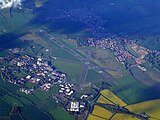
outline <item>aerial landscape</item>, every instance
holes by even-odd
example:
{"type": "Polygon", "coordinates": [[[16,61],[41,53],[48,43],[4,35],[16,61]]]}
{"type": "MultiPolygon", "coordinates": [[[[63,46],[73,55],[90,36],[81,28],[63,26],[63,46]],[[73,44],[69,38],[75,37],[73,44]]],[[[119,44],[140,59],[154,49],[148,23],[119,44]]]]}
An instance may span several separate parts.
{"type": "Polygon", "coordinates": [[[0,0],[0,120],[160,120],[160,21],[160,0],[0,0]]]}

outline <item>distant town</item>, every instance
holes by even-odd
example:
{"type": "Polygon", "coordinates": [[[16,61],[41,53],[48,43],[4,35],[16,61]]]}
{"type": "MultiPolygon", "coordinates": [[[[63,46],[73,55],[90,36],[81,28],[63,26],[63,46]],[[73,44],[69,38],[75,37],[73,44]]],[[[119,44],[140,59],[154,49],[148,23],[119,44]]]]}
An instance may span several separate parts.
{"type": "MultiPolygon", "coordinates": [[[[92,38],[78,39],[78,45],[81,46],[85,47],[89,46],[98,48],[109,49],[114,55],[117,61],[125,65],[127,69],[130,66],[136,66],[142,70],[143,71],[147,71],[147,69],[146,68],[141,65],[146,62],[147,60],[146,57],[151,54],[152,54],[152,56],[148,61],[150,61],[150,59],[153,59],[153,57],[156,57],[160,55],[160,51],[156,50],[151,50],[141,46],[142,45],[137,44],[136,41],[127,39],[122,37],[111,37],[107,38],[101,39],[92,38]],[[127,50],[126,46],[127,46],[132,50],[127,50]],[[131,65],[128,61],[130,61],[128,60],[133,61],[131,65]],[[136,55],[134,54],[133,53],[133,52],[137,54],[136,55]]],[[[93,54],[95,54],[90,52],[91,56],[93,54]]]]}

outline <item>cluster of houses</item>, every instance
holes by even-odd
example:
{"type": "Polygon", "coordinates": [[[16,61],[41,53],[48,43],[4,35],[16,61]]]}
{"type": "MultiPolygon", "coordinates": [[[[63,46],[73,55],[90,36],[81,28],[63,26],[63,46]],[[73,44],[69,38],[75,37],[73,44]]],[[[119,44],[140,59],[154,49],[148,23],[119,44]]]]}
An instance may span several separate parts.
{"type": "Polygon", "coordinates": [[[68,84],[60,84],[59,86],[61,87],[59,91],[60,94],[67,94],[65,95],[70,96],[75,92],[73,88],[75,87],[74,84],[66,83],[68,84]]]}
{"type": "Polygon", "coordinates": [[[23,49],[17,48],[11,48],[10,47],[9,52],[16,54],[14,53],[18,53],[23,49]]]}
{"type": "MultiPolygon", "coordinates": [[[[23,56],[15,57],[10,61],[9,66],[5,67],[2,72],[4,74],[2,75],[6,77],[8,76],[7,80],[12,83],[21,85],[25,85],[26,83],[30,83],[37,84],[43,91],[47,91],[53,86],[62,83],[66,78],[66,74],[62,73],[63,72],[56,71],[54,67],[48,65],[48,61],[47,61],[40,57],[36,58],[30,57],[32,56],[25,55],[23,56]]],[[[33,92],[35,90],[30,90],[30,88],[24,88],[26,87],[22,88],[19,90],[28,94],[33,92]]]]}
{"type": "Polygon", "coordinates": [[[134,41],[127,41],[123,38],[117,37],[112,38],[98,39],[95,40],[94,38],[89,38],[85,39],[87,44],[85,45],[95,47],[97,48],[110,49],[114,54],[116,58],[119,62],[124,63],[124,61],[128,60],[126,59],[131,59],[132,57],[132,55],[127,51],[126,51],[124,47],[121,43],[122,41],[124,42],[131,43],[134,41]]]}
{"type": "Polygon", "coordinates": [[[84,46],[82,47],[89,46],[99,48],[108,49],[113,53],[117,61],[123,64],[126,64],[127,66],[127,61],[129,60],[133,60],[135,64],[139,65],[142,70],[145,71],[147,70],[141,66],[140,65],[146,62],[145,57],[146,56],[150,53],[156,53],[157,56],[159,52],[154,52],[154,50],[150,50],[137,44],[136,43],[134,40],[129,40],[125,38],[119,37],[109,37],[107,38],[98,39],[94,38],[78,39],[78,41],[77,41],[79,46],[84,46]],[[126,49],[126,46],[128,46],[138,55],[136,56],[126,49]]]}
{"type": "Polygon", "coordinates": [[[34,89],[32,89],[20,88],[20,91],[26,94],[30,94],[33,93],[34,89]]]}

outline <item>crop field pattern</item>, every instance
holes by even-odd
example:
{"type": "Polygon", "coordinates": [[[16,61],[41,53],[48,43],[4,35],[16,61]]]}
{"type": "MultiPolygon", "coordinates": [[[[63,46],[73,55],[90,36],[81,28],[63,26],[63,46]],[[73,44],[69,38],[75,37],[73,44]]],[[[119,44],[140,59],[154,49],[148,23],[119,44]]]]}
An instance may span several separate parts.
{"type": "Polygon", "coordinates": [[[120,113],[118,111],[114,111],[109,108],[111,107],[105,107],[105,103],[107,105],[112,105],[114,104],[122,106],[132,112],[132,113],[139,114],[145,113],[146,114],[150,117],[147,118],[150,120],[159,120],[160,116],[159,105],[160,105],[160,101],[159,99],[155,100],[145,101],[147,102],[142,102],[134,104],[128,105],[125,103],[123,101],[110,91],[108,90],[103,90],[102,89],[101,94],[97,101],[97,105],[95,105],[93,110],[91,114],[89,115],[87,120],[104,120],[102,119],[111,120],[141,120],[136,115],[123,113],[124,112],[120,113]],[[100,103],[104,104],[104,106],[100,104],[100,107],[98,103],[100,103]]]}
{"type": "Polygon", "coordinates": [[[126,103],[124,102],[120,99],[114,94],[110,91],[108,90],[104,90],[100,92],[102,93],[101,94],[104,98],[105,96],[107,100],[108,99],[110,101],[114,104],[116,104],[122,106],[126,106],[126,103]]]}

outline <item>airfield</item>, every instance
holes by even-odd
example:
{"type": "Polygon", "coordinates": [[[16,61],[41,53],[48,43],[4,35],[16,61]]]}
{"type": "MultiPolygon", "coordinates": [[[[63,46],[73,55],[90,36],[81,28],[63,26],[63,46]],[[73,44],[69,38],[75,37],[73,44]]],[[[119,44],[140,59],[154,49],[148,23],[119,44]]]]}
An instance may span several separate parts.
{"type": "MultiPolygon", "coordinates": [[[[67,74],[67,81],[76,85],[77,94],[69,98],[73,101],[82,101],[87,103],[86,109],[81,113],[74,113],[66,110],[63,105],[56,102],[52,97],[57,94],[60,88],[59,86],[54,86],[46,92],[42,91],[40,88],[36,89],[32,94],[26,94],[19,91],[21,87],[20,85],[16,85],[5,80],[2,74],[2,70],[0,70],[1,75],[0,80],[0,119],[7,120],[23,120],[42,119],[49,120],[53,119],[58,120],[73,120],[77,119],[82,120],[83,114],[87,120],[139,120],[142,118],[145,120],[159,120],[160,116],[159,108],[160,102],[159,86],[160,82],[159,77],[160,69],[157,62],[153,66],[150,60],[141,65],[148,70],[144,71],[136,66],[130,67],[130,69],[126,69],[125,65],[118,61],[112,51],[102,48],[98,48],[90,46],[79,46],[79,45],[75,36],[84,35],[84,31],[72,34],[62,34],[63,29],[57,30],[59,31],[49,29],[47,25],[33,25],[28,22],[35,18],[32,9],[27,9],[24,11],[14,10],[12,19],[6,10],[5,18],[0,19],[0,24],[2,24],[2,28],[0,32],[0,46],[1,44],[0,53],[0,68],[3,68],[9,66],[9,62],[4,63],[4,59],[8,54],[7,60],[8,60],[15,56],[11,53],[10,54],[9,48],[19,48],[24,52],[20,52],[20,56],[27,55],[32,57],[43,56],[43,58],[50,59],[57,70],[67,74]],[[87,100],[81,100],[80,97],[87,94],[94,97],[87,100]],[[132,113],[125,113],[127,109],[132,113]]],[[[139,57],[129,44],[125,49],[130,53],[138,57],[139,57]]],[[[36,7],[40,7],[44,4],[37,0],[36,3],[36,7]]],[[[25,87],[31,89],[34,85],[28,82],[25,87]]],[[[23,73],[18,75],[18,77],[27,76],[23,73]]],[[[132,64],[133,60],[128,62],[132,64]]],[[[154,59],[159,59],[159,56],[154,59]]]]}

